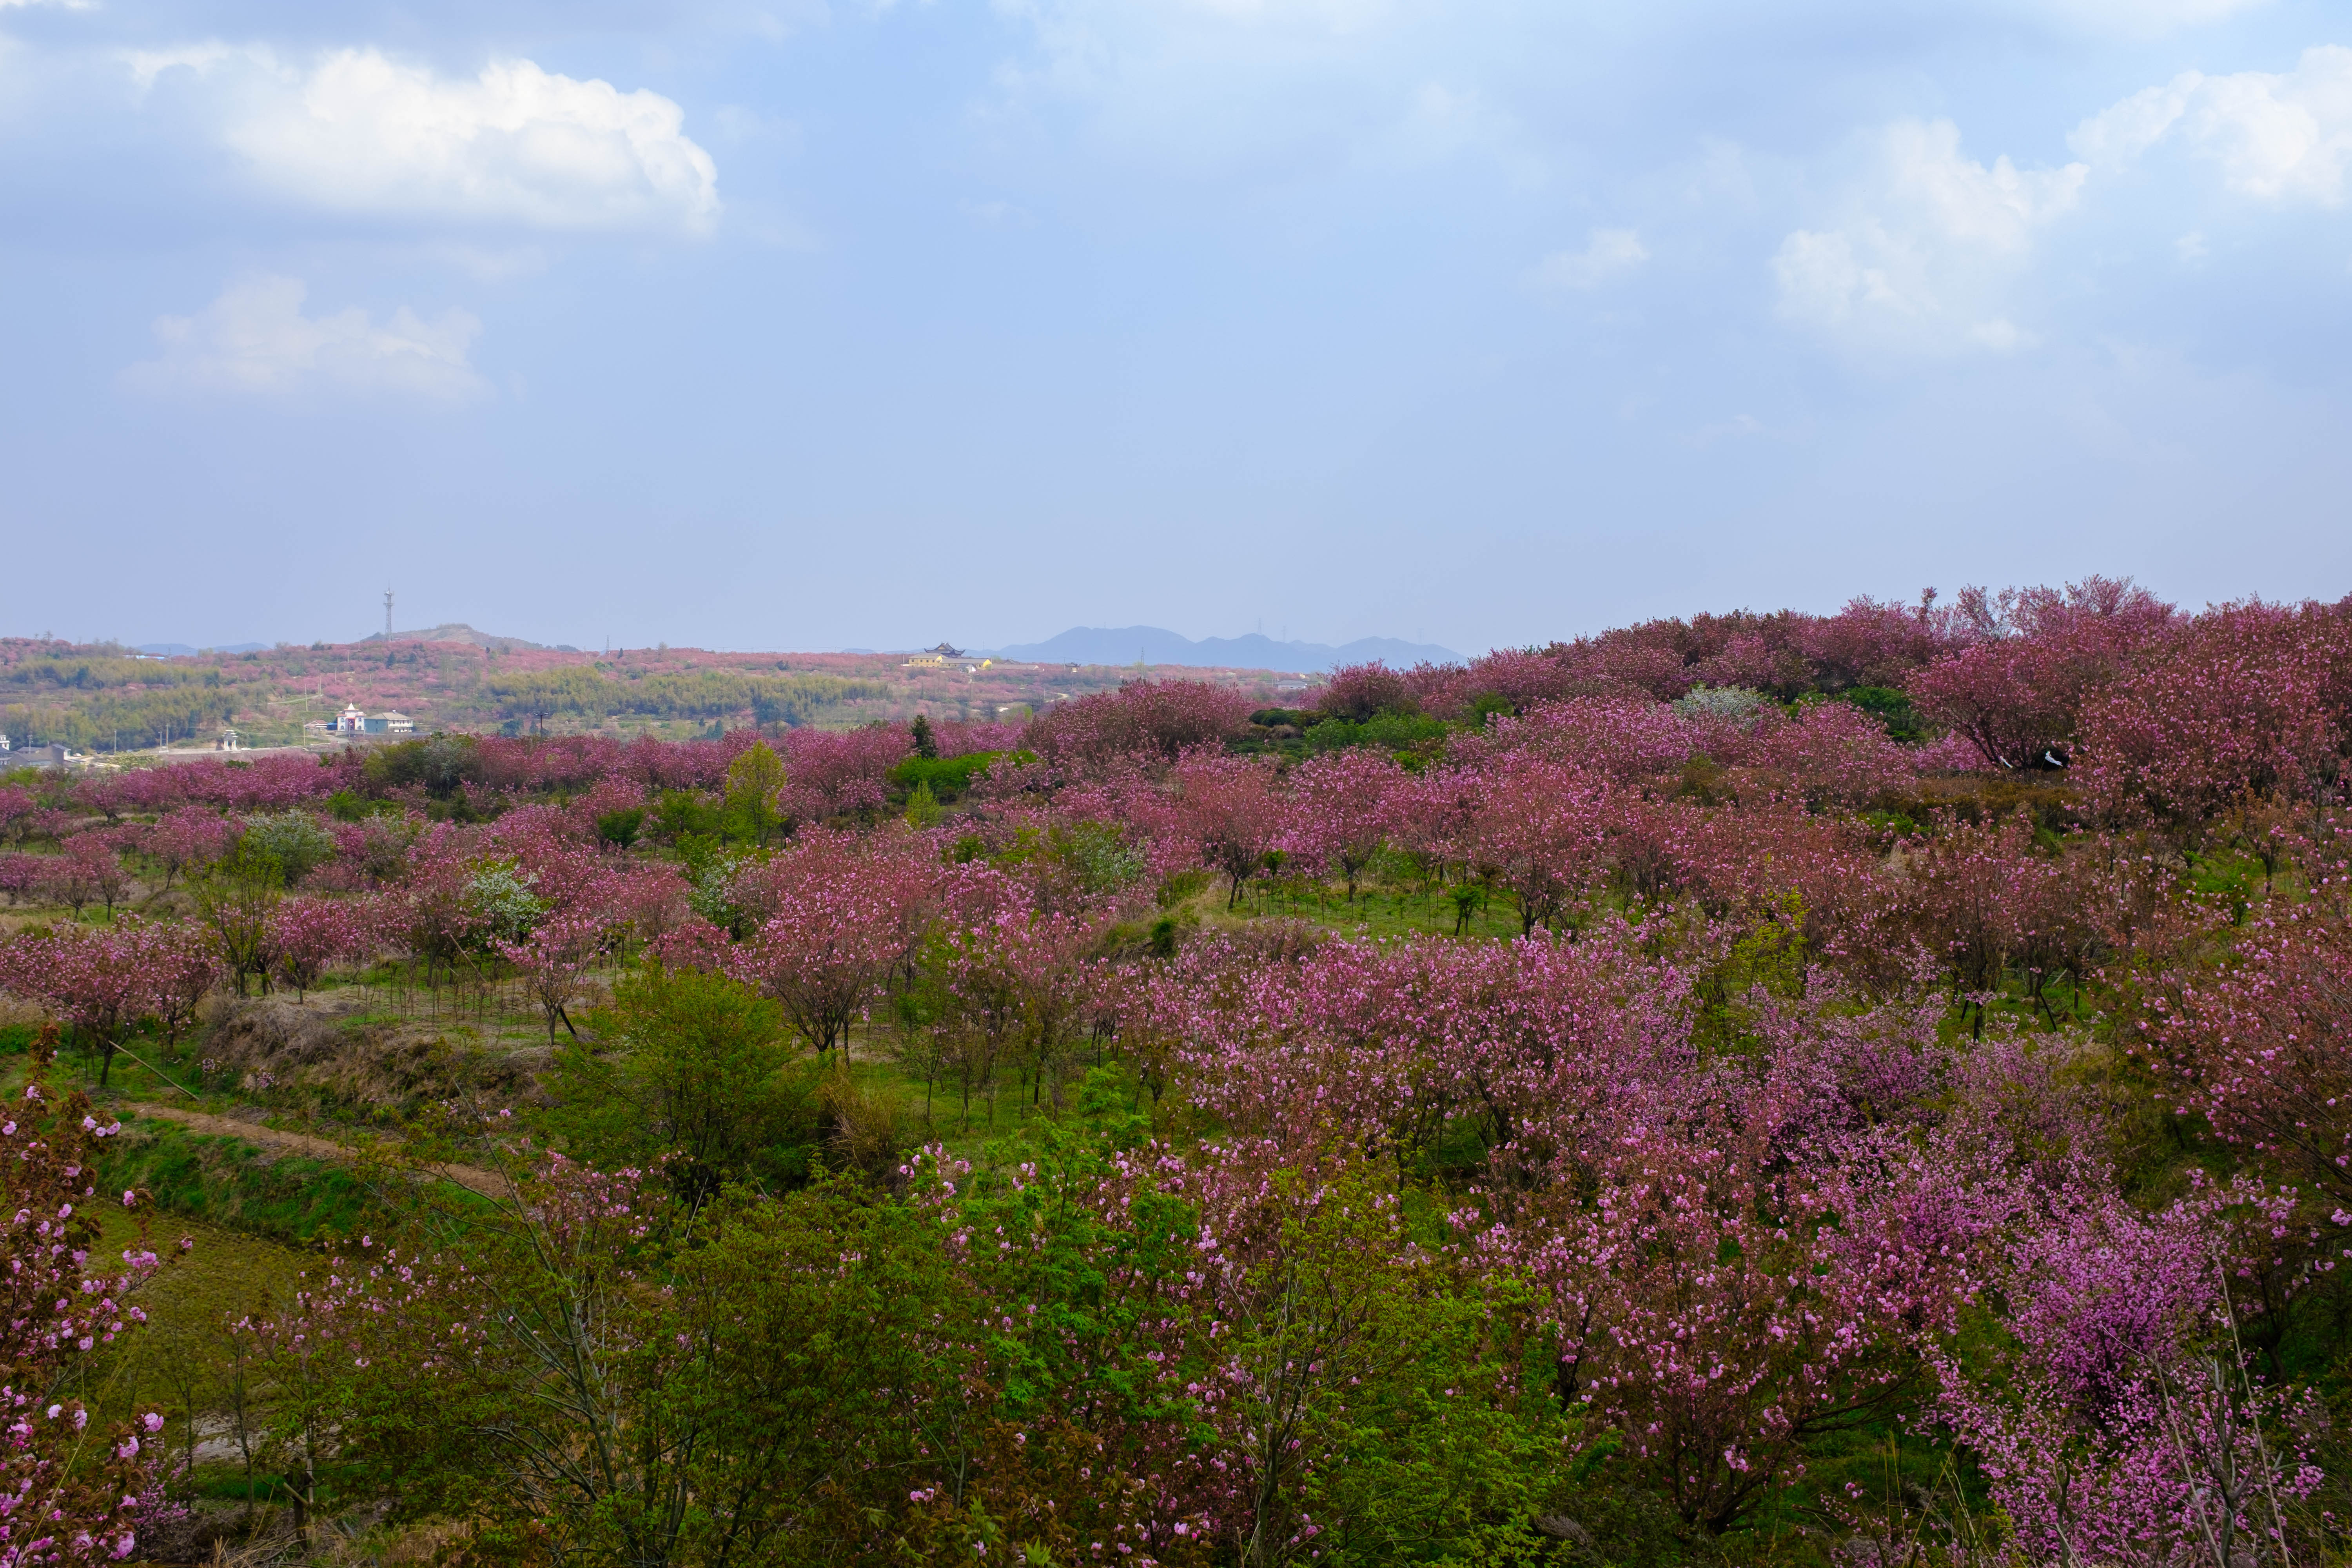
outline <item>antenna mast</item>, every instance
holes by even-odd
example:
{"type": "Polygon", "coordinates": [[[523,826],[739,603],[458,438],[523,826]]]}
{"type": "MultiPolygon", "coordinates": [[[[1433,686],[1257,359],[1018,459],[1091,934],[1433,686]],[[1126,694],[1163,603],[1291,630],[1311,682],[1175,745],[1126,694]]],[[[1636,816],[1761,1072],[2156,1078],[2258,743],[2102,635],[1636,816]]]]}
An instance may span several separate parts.
{"type": "Polygon", "coordinates": [[[389,642],[394,637],[394,591],[388,587],[384,595],[385,619],[384,629],[385,639],[389,642]]]}

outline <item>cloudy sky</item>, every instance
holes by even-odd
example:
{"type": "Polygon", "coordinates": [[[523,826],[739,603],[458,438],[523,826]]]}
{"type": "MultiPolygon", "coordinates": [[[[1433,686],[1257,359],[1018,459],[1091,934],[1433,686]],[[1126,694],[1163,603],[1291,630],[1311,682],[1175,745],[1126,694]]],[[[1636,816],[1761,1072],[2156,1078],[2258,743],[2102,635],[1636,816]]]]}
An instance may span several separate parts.
{"type": "Polygon", "coordinates": [[[797,647],[1029,641],[1079,623],[1341,640],[1380,633],[1483,649],[1666,613],[2129,573],[2183,602],[2352,592],[2352,13],[2299,0],[1813,0],[1622,5],[1505,0],[0,0],[0,632],[199,642],[363,635],[394,586],[403,626],[453,620],[554,642],[797,647]]]}

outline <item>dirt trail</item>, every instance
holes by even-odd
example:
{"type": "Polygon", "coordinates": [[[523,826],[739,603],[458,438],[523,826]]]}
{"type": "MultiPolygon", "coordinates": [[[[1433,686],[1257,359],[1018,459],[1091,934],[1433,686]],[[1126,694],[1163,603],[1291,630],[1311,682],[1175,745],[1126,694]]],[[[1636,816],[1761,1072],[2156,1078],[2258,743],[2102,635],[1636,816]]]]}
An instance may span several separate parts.
{"type": "MultiPolygon", "coordinates": [[[[232,1136],[276,1151],[334,1159],[351,1159],[351,1148],[326,1139],[157,1103],[126,1103],[122,1109],[138,1114],[173,1121],[205,1134],[232,1136]]],[[[497,1173],[468,1165],[449,1163],[428,1166],[427,1170],[484,1195],[497,1198],[510,1195],[508,1183],[497,1173]]]]}

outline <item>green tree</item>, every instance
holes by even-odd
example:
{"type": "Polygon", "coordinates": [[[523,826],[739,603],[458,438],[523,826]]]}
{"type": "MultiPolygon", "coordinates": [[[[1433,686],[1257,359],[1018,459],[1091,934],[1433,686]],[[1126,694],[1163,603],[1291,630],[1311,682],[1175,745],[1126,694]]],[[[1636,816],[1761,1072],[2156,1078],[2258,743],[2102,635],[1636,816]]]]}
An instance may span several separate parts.
{"type": "Polygon", "coordinates": [[[784,763],[764,742],[757,742],[737,756],[727,769],[721,808],[725,832],[731,838],[754,845],[764,844],[783,820],[780,799],[787,777],[784,763]]]}
{"type": "Polygon", "coordinates": [[[642,807],[625,807],[601,814],[595,819],[595,828],[600,840],[625,850],[632,847],[640,832],[647,812],[642,807]]]}
{"type": "Polygon", "coordinates": [[[252,816],[247,819],[245,839],[277,862],[283,882],[289,885],[298,882],[313,868],[336,856],[336,839],[311,816],[299,810],[252,816]]]}
{"type": "Polygon", "coordinates": [[[818,1068],[796,1059],[781,1008],[724,976],[656,965],[616,984],[611,1005],[590,1016],[593,1041],[572,1045],[559,1058],[554,1079],[561,1106],[549,1118],[554,1129],[581,1157],[605,1166],[669,1156],[671,1179],[684,1191],[705,1197],[729,1180],[793,1182],[805,1175],[819,1132],[818,1068]]]}
{"type": "Polygon", "coordinates": [[[960,1438],[976,1305],[957,1293],[929,1216],[842,1183],[770,1199],[734,1190],[704,1205],[570,1166],[520,1173],[513,1196],[487,1202],[424,1186],[383,1269],[346,1269],[316,1320],[354,1370],[337,1424],[342,1461],[383,1487],[404,1515],[467,1521],[462,1561],[580,1568],[744,1568],[900,1558],[888,1548],[913,1488],[969,1444],[960,1438]]]}
{"type": "Polygon", "coordinates": [[[192,879],[189,885],[200,919],[211,931],[239,996],[247,995],[248,981],[258,979],[266,988],[271,953],[269,938],[271,916],[282,896],[286,878],[283,867],[260,838],[250,833],[240,836],[229,851],[192,879]]]}

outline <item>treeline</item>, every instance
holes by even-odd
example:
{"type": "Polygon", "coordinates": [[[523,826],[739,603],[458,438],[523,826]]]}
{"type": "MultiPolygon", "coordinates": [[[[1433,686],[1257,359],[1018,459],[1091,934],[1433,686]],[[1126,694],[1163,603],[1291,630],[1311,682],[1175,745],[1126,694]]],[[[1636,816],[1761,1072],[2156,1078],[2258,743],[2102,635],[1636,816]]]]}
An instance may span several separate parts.
{"type": "Polygon", "coordinates": [[[315,668],[316,650],[289,650],[283,658],[255,656],[205,662],[140,659],[88,650],[40,653],[0,662],[0,724],[13,739],[63,743],[79,749],[141,748],[213,731],[260,710],[290,724],[289,696],[311,699],[304,717],[331,712],[346,690],[367,710],[398,707],[431,728],[528,726],[561,715],[599,722],[614,716],[702,721],[746,719],[763,728],[805,726],[839,705],[892,695],[889,683],[814,672],[771,672],[728,667],[624,668],[608,677],[589,662],[514,669],[501,658],[425,662],[422,647],[406,647],[341,668],[315,668]],[[339,689],[320,709],[314,677],[339,689]],[[403,682],[381,672],[416,666],[415,677],[403,682]]]}
{"type": "Polygon", "coordinates": [[[194,686],[218,688],[225,683],[221,668],[134,658],[127,655],[45,654],[0,664],[0,686],[24,690],[50,689],[92,691],[128,685],[148,688],[194,686]]]}
{"type": "Polygon", "coordinates": [[[70,706],[53,701],[13,702],[0,709],[0,726],[16,742],[62,743],[79,750],[142,747],[211,732],[230,722],[239,705],[237,689],[193,682],[155,691],[121,692],[103,691],[70,706]]]}
{"type": "Polygon", "coordinates": [[[623,679],[608,679],[588,665],[492,675],[480,687],[503,718],[572,714],[597,720],[618,714],[669,719],[714,719],[749,713],[759,724],[796,726],[807,723],[825,709],[847,701],[888,696],[887,683],[814,674],[756,674],[728,668],[631,671],[623,679]]]}
{"type": "Polygon", "coordinates": [[[218,667],[137,659],[117,652],[43,651],[0,661],[0,726],[16,742],[62,743],[80,749],[148,746],[228,724],[238,707],[239,681],[218,667]]]}

